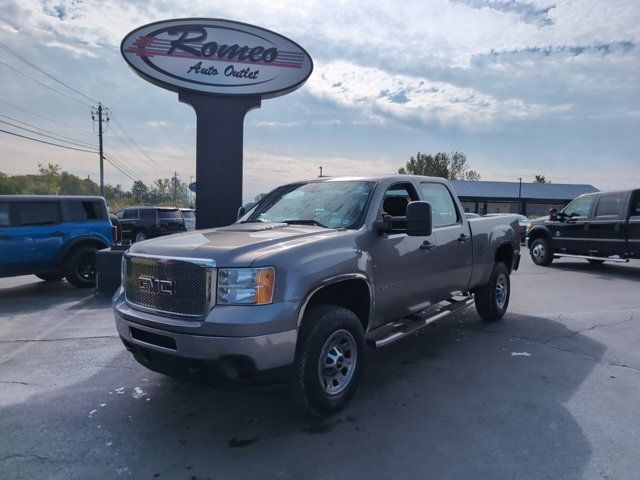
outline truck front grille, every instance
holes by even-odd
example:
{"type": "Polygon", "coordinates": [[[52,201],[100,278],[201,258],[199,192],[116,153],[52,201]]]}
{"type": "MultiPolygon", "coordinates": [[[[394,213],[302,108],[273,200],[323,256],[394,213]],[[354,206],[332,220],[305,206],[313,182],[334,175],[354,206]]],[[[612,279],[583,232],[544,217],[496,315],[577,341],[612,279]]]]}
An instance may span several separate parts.
{"type": "Polygon", "coordinates": [[[215,301],[215,287],[216,271],[213,262],[200,259],[167,258],[148,255],[137,255],[133,254],[124,256],[123,282],[126,300],[132,307],[159,314],[194,317],[201,317],[207,314],[215,301]]]}

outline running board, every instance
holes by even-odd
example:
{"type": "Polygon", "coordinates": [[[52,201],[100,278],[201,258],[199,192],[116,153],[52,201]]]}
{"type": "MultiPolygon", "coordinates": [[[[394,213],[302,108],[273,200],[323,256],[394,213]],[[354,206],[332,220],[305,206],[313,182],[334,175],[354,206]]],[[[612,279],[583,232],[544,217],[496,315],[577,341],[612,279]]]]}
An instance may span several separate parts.
{"type": "Polygon", "coordinates": [[[372,343],[377,348],[383,347],[417,331],[438,320],[470,306],[474,301],[474,297],[468,297],[461,300],[455,300],[449,299],[450,304],[441,308],[432,315],[425,318],[415,315],[406,318],[412,318],[413,320],[396,331],[385,337],[376,340],[372,343]]]}
{"type": "Polygon", "coordinates": [[[606,261],[620,263],[628,263],[629,259],[618,258],[608,257],[601,257],[581,255],[567,254],[560,254],[554,253],[554,257],[573,258],[584,259],[589,260],[606,261]]]}

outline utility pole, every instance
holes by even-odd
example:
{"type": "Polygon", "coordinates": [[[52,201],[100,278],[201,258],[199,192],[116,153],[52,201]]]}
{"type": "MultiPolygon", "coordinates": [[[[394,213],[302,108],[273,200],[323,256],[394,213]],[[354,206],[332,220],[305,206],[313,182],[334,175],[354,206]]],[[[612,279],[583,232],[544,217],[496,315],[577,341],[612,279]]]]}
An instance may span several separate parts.
{"type": "MultiPolygon", "coordinates": [[[[99,147],[100,175],[100,195],[104,197],[104,161],[103,138],[103,111],[108,112],[108,109],[103,109],[103,108],[100,102],[97,108],[92,108],[91,117],[92,115],[92,120],[96,121],[96,114],[97,116],[98,125],[99,147]]],[[[107,115],[106,122],[110,121],[107,115]]]]}
{"type": "Polygon", "coordinates": [[[87,195],[91,195],[91,184],[90,175],[87,175],[87,195]]]}
{"type": "Polygon", "coordinates": [[[323,176],[323,167],[321,166],[317,167],[319,168],[319,177],[317,178],[322,178],[323,176]]]}
{"type": "Polygon", "coordinates": [[[173,184],[173,202],[176,207],[177,205],[177,172],[174,171],[173,184]]]}
{"type": "Polygon", "coordinates": [[[523,214],[522,194],[522,177],[519,177],[519,196],[518,194],[519,202],[519,213],[522,214],[523,214]]]}

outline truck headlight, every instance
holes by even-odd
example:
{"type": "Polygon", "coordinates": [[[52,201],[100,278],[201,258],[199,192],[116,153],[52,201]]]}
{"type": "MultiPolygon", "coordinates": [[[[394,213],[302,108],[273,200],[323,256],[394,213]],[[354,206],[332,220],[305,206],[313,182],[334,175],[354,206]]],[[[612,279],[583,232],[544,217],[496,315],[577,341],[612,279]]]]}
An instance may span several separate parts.
{"type": "Polygon", "coordinates": [[[218,269],[217,300],[217,304],[224,305],[253,305],[268,304],[272,302],[275,279],[275,270],[272,266],[263,268],[244,268],[222,269],[218,269]]]}

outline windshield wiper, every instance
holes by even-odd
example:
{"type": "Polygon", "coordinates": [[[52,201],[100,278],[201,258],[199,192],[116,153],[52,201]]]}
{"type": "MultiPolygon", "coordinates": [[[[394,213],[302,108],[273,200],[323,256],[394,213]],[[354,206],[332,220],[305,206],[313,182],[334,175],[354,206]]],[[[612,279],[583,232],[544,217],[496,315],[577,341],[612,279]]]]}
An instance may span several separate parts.
{"type": "Polygon", "coordinates": [[[258,219],[254,219],[252,220],[247,220],[239,222],[237,222],[243,224],[246,223],[264,223],[263,220],[258,219]]]}
{"type": "Polygon", "coordinates": [[[317,226],[328,229],[329,227],[315,220],[311,219],[292,219],[290,220],[283,220],[282,223],[285,223],[293,225],[299,224],[300,225],[310,225],[317,226]]]}

